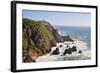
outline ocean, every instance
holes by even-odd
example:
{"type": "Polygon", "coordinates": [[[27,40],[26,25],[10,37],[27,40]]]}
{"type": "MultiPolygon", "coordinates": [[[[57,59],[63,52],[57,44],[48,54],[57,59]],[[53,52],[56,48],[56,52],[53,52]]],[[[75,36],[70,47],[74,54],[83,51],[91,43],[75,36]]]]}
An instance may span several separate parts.
{"type": "Polygon", "coordinates": [[[62,32],[65,36],[68,35],[73,39],[82,41],[86,43],[87,43],[88,48],[91,49],[91,28],[89,27],[75,27],[61,26],[55,26],[53,27],[59,31],[57,32],[62,32]]]}
{"type": "Polygon", "coordinates": [[[91,58],[91,28],[89,27],[73,27],[59,26],[55,26],[53,27],[59,31],[57,32],[61,32],[59,34],[66,36],[69,35],[73,40],[77,41],[78,45],[77,43],[78,47],[78,49],[81,49],[82,50],[82,54],[79,54],[77,50],[77,52],[73,52],[72,54],[67,54],[63,56],[61,54],[64,52],[62,52],[64,48],[64,44],[63,42],[63,47],[61,48],[58,49],[62,51],[60,52],[62,53],[58,55],[51,55],[51,54],[54,49],[55,51],[56,47],[60,47],[58,46],[62,44],[60,42],[59,45],[51,48],[52,50],[51,52],[45,55],[40,57],[37,59],[35,60],[38,62],[42,62],[57,61],[64,61],[79,60],[90,60],[91,58]],[[83,44],[84,41],[86,44],[83,44]],[[79,46],[80,45],[82,46],[79,46]]]}

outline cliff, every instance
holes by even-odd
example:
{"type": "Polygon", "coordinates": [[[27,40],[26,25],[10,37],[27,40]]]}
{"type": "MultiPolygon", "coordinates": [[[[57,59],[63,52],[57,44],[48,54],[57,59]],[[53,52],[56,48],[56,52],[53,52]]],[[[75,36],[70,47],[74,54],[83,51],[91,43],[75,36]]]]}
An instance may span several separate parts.
{"type": "Polygon", "coordinates": [[[22,56],[23,59],[22,59],[24,63],[35,62],[35,58],[36,59],[40,56],[44,55],[50,52],[51,52],[51,48],[54,46],[56,46],[56,43],[67,41],[73,41],[68,34],[68,36],[62,36],[58,33],[57,29],[54,29],[50,23],[46,21],[36,21],[25,18],[23,18],[23,30],[22,37],[23,38],[22,41],[23,52],[22,50],[23,54],[23,58],[22,56]]]}
{"type": "Polygon", "coordinates": [[[63,38],[58,34],[58,32],[50,25],[51,24],[45,21],[35,21],[28,19],[24,18],[23,21],[23,34],[22,38],[23,36],[23,42],[22,40],[23,44],[23,62],[26,62],[24,63],[29,62],[35,62],[35,59],[39,56],[45,55],[46,54],[50,52],[51,51],[51,47],[54,46],[56,46],[56,43],[59,42],[63,42],[63,38]]]}

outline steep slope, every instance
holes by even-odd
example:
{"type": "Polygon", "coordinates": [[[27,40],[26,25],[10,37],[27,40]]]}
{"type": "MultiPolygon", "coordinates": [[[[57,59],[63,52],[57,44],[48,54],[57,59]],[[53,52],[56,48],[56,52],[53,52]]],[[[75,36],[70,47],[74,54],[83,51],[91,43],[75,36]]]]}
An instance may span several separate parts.
{"type": "Polygon", "coordinates": [[[44,24],[51,32],[52,30],[52,33],[57,43],[58,42],[64,42],[64,38],[63,40],[62,36],[60,36],[60,35],[57,30],[58,29],[53,28],[51,24],[48,22],[44,21],[40,21],[40,23],[44,24]]]}
{"type": "Polygon", "coordinates": [[[51,52],[51,47],[56,46],[56,43],[67,41],[75,41],[71,39],[69,35],[67,36],[62,36],[58,33],[57,29],[53,28],[51,24],[49,22],[45,21],[41,20],[43,21],[36,21],[25,18],[23,18],[23,30],[22,39],[23,37],[22,41],[23,55],[22,60],[24,63],[35,62],[35,58],[36,59],[40,56],[44,55],[50,52],[51,52]]]}
{"type": "Polygon", "coordinates": [[[35,21],[28,19],[24,18],[23,21],[23,37],[22,35],[23,39],[23,62],[35,62],[35,59],[39,56],[44,55],[50,52],[51,51],[51,47],[54,46],[56,46],[57,41],[58,42],[62,42],[63,40],[62,38],[48,22],[42,21],[35,21]]]}

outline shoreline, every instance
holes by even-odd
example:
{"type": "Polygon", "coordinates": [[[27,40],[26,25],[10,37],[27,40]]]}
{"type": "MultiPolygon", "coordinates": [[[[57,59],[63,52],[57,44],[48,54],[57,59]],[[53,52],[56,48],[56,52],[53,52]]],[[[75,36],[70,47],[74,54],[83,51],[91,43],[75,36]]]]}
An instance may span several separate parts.
{"type": "Polygon", "coordinates": [[[36,59],[36,62],[43,62],[56,61],[61,60],[59,61],[64,61],[64,59],[63,59],[64,57],[67,62],[69,59],[74,60],[81,60],[90,59],[91,57],[91,49],[88,48],[87,43],[83,42],[84,41],[77,40],[76,42],[76,40],[73,42],[66,41],[62,43],[57,43],[57,46],[50,48],[52,49],[51,52],[45,55],[41,56],[36,59]],[[65,44],[70,44],[70,47],[74,46],[72,45],[77,46],[77,50],[76,52],[72,52],[72,54],[67,54],[63,56],[62,55],[64,51],[66,48],[65,49],[65,44]],[[60,54],[58,55],[51,55],[51,54],[55,49],[56,48],[60,46],[61,45],[63,45],[63,47],[59,48],[59,50],[60,54]],[[82,50],[82,54],[79,54],[78,51],[81,50],[82,50]],[[85,59],[85,57],[86,57],[86,58],[85,59]]]}

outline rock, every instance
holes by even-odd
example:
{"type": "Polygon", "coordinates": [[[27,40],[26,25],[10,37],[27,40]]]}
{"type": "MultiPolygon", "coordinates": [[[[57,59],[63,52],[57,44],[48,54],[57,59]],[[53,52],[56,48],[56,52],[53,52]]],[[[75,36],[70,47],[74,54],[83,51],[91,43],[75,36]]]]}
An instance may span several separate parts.
{"type": "Polygon", "coordinates": [[[57,43],[58,42],[64,42],[63,38],[61,36],[58,32],[57,29],[55,29],[49,22],[42,20],[44,21],[38,21],[43,24],[51,31],[52,31],[52,33],[57,43]]]}
{"type": "Polygon", "coordinates": [[[64,55],[68,54],[72,54],[72,52],[71,48],[68,48],[67,50],[66,48],[63,54],[64,55]]]}
{"type": "Polygon", "coordinates": [[[80,50],[79,49],[78,53],[82,54],[82,51],[80,50]]]}
{"type": "Polygon", "coordinates": [[[68,53],[68,49],[65,49],[64,53],[62,54],[65,55],[68,53]]]}
{"type": "Polygon", "coordinates": [[[68,48],[68,54],[72,54],[72,52],[71,48],[68,48]]]}
{"type": "Polygon", "coordinates": [[[68,45],[65,47],[69,49],[65,49],[64,53],[63,54],[63,55],[68,54],[73,54],[71,53],[77,51],[76,46],[74,46],[71,48],[70,49],[68,45]]]}
{"type": "Polygon", "coordinates": [[[67,48],[69,48],[68,44],[66,47],[67,48]]]}
{"type": "Polygon", "coordinates": [[[59,49],[60,48],[56,48],[52,53],[51,55],[56,55],[60,54],[59,49]]]}
{"type": "Polygon", "coordinates": [[[25,60],[24,58],[24,62],[26,63],[29,62],[27,63],[32,62],[37,62],[29,57],[28,56],[25,60]]]}
{"type": "Polygon", "coordinates": [[[73,46],[71,49],[72,53],[73,52],[77,51],[76,46],[73,46]]]}
{"type": "MultiPolygon", "coordinates": [[[[23,53],[25,49],[27,52],[26,54],[29,54],[27,50],[33,49],[32,50],[34,51],[31,53],[35,55],[33,56],[37,56],[36,57],[44,55],[50,52],[51,51],[51,47],[56,45],[56,41],[54,36],[52,32],[54,32],[48,27],[47,29],[48,24],[46,27],[45,24],[38,21],[36,21],[29,19],[24,19],[23,17],[23,33],[22,31],[23,35],[22,37],[23,39],[23,45],[22,43],[23,47],[23,53]]],[[[31,55],[28,55],[28,56],[24,54],[23,55],[23,62],[33,62],[34,60],[32,56],[31,58],[31,55]]]]}
{"type": "MultiPolygon", "coordinates": [[[[22,43],[23,53],[25,49],[27,52],[27,53],[23,54],[23,62],[32,62],[34,61],[35,63],[35,59],[33,58],[37,57],[42,56],[46,54],[51,52],[51,47],[56,46],[56,43],[63,42],[65,41],[63,40],[68,41],[73,41],[69,35],[67,36],[62,37],[58,32],[58,30],[54,28],[53,27],[49,22],[45,21],[37,21],[25,18],[23,18],[23,30],[22,34],[23,33],[22,37],[22,41],[23,45],[22,43]],[[28,55],[30,53],[27,51],[32,50],[31,55],[28,55]],[[34,57],[32,56],[33,54],[34,56],[34,57]],[[26,55],[24,54],[28,54],[26,55]]],[[[57,55],[61,52],[59,52],[59,48],[56,48],[52,53],[52,55],[57,55]]],[[[66,50],[64,54],[68,53],[69,54],[73,53],[72,52],[72,51],[71,49],[67,49],[69,50],[66,50]]],[[[59,46],[61,47],[64,45],[59,46]]],[[[72,49],[74,50],[76,49],[72,49]]]]}
{"type": "Polygon", "coordinates": [[[62,45],[58,46],[61,47],[62,47],[62,45]]]}
{"type": "Polygon", "coordinates": [[[74,39],[73,41],[69,35],[66,36],[62,36],[62,37],[64,40],[65,41],[70,41],[74,42],[74,39]]]}
{"type": "Polygon", "coordinates": [[[27,55],[23,58],[23,62],[27,63],[28,61],[28,63],[31,62],[36,62],[35,59],[32,59],[31,56],[27,55]]]}
{"type": "Polygon", "coordinates": [[[64,42],[64,38],[63,40],[62,36],[60,36],[57,30],[58,29],[53,29],[53,32],[52,32],[54,36],[56,41],[59,43],[60,42],[64,42]]]}
{"type": "Polygon", "coordinates": [[[56,46],[56,44],[55,40],[50,40],[50,43],[52,47],[56,46]]]}

